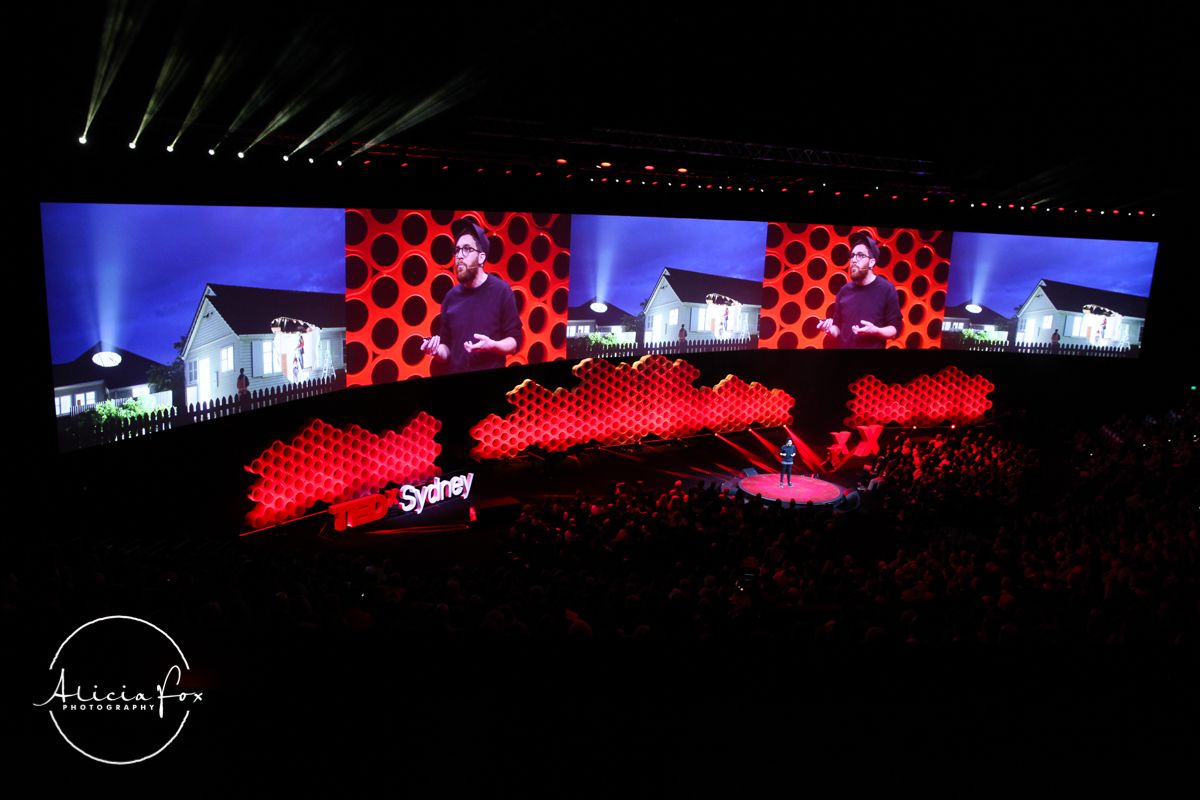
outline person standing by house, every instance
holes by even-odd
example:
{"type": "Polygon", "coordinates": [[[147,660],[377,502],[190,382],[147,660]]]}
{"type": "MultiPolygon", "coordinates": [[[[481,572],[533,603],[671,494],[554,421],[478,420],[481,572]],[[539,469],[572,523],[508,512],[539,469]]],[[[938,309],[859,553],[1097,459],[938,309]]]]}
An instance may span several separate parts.
{"type": "Polygon", "coordinates": [[[1057,329],[1055,329],[1051,337],[1051,353],[1059,353],[1059,347],[1060,337],[1057,329]]]}
{"type": "Polygon", "coordinates": [[[782,488],[785,474],[787,477],[787,486],[791,486],[791,479],[794,460],[797,453],[797,449],[790,438],[788,438],[780,451],[779,456],[781,460],[780,485],[782,488]]]}
{"type": "Polygon", "coordinates": [[[241,368],[237,382],[237,399],[242,406],[250,400],[250,393],[249,389],[250,379],[244,374],[244,368],[241,368]]]}
{"type": "Polygon", "coordinates": [[[680,344],[685,344],[687,337],[687,333],[685,324],[681,324],[680,329],[678,335],[678,339],[680,344]]]}

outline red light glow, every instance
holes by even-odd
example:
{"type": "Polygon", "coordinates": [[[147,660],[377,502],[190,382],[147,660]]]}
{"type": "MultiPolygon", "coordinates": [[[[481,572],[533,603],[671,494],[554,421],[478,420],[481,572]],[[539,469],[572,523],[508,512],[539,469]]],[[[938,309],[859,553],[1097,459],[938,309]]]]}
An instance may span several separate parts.
{"type": "Polygon", "coordinates": [[[632,365],[585,358],[571,370],[581,381],[575,388],[550,390],[528,379],[508,393],[508,402],[517,408],[502,419],[493,413],[471,428],[470,434],[479,443],[469,452],[474,459],[513,458],[533,444],[551,452],[566,450],[573,445],[593,441],[606,446],[635,443],[651,433],[667,439],[696,433],[705,427],[717,433],[745,429],[755,423],[766,426],[790,425],[794,399],[781,389],[770,390],[758,383],[748,385],[734,375],[727,376],[713,388],[692,386],[700,375],[699,370],[681,359],[673,362],[660,355],[643,356],[632,365]]]}
{"type": "Polygon", "coordinates": [[[390,483],[420,483],[441,475],[441,470],[433,464],[442,447],[432,440],[443,424],[422,411],[398,431],[384,431],[380,436],[353,425],[344,430],[313,419],[288,445],[278,440],[244,469],[261,477],[249,488],[248,497],[256,505],[244,518],[249,527],[259,528],[301,517],[318,502],[333,504],[374,494],[390,483]]]}
{"type": "Polygon", "coordinates": [[[560,164],[566,164],[567,160],[563,158],[559,158],[555,160],[557,161],[556,162],[560,164]]]}
{"type": "Polygon", "coordinates": [[[650,165],[646,165],[645,167],[644,165],[644,169],[650,171],[654,170],[654,166],[650,165]]]}
{"type": "Polygon", "coordinates": [[[855,396],[847,405],[851,413],[843,422],[850,428],[862,425],[895,423],[926,427],[948,423],[968,423],[979,419],[993,404],[985,397],[996,387],[979,374],[972,378],[950,365],[932,376],[923,375],[905,384],[886,385],[873,376],[867,375],[848,386],[855,396]]]}
{"type": "Polygon", "coordinates": [[[604,161],[600,163],[601,168],[602,167],[607,168],[612,166],[611,162],[604,161]]]}
{"type": "Polygon", "coordinates": [[[682,167],[677,169],[677,172],[682,173],[686,173],[688,170],[685,168],[683,168],[682,167]]]}

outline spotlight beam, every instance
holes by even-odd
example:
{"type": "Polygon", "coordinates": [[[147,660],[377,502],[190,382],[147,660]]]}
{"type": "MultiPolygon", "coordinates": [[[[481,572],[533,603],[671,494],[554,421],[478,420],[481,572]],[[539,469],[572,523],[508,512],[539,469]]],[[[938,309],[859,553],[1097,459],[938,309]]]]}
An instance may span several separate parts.
{"type": "Polygon", "coordinates": [[[346,74],[342,58],[338,57],[335,61],[326,66],[314,79],[305,85],[305,89],[299,96],[283,107],[249,145],[243,151],[247,151],[291,118],[306,108],[311,102],[341,80],[346,74]]]}
{"type": "Polygon", "coordinates": [[[172,143],[172,148],[239,66],[246,51],[236,34],[227,38],[214,60],[190,108],[180,129],[172,143]]]}
{"type": "Polygon", "coordinates": [[[165,100],[178,85],[180,81],[189,68],[191,61],[184,55],[184,46],[198,5],[189,3],[185,8],[184,16],[170,46],[136,135],[132,141],[136,143],[149,121],[158,111],[165,100]]]}
{"type": "Polygon", "coordinates": [[[483,88],[485,81],[475,69],[468,69],[458,75],[408,110],[392,123],[374,136],[369,141],[354,152],[356,156],[381,141],[385,141],[393,136],[426,120],[452,107],[483,88]]]}
{"type": "Polygon", "coordinates": [[[369,100],[366,96],[359,96],[348,101],[330,115],[307,137],[290,153],[295,153],[363,109],[369,100]]]}
{"type": "Polygon", "coordinates": [[[143,24],[152,4],[146,0],[110,0],[102,32],[95,77],[83,136],[84,140],[96,114],[143,24]]]}
{"type": "Polygon", "coordinates": [[[281,86],[289,82],[315,59],[324,55],[324,51],[310,43],[315,38],[319,22],[315,16],[304,23],[291,39],[290,43],[276,58],[266,77],[257,85],[249,98],[235,117],[222,139],[223,141],[239,128],[274,95],[281,86]]]}

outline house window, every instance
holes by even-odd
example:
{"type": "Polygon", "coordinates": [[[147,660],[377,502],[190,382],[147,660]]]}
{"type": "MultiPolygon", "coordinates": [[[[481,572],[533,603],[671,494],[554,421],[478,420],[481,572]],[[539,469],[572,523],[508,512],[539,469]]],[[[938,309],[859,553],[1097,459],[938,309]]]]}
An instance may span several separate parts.
{"type": "Polygon", "coordinates": [[[707,307],[699,309],[698,329],[704,330],[707,326],[707,307]]]}
{"type": "Polygon", "coordinates": [[[590,326],[584,325],[579,327],[579,331],[580,335],[585,335],[589,333],[590,326]]]}
{"type": "Polygon", "coordinates": [[[228,372],[233,370],[233,346],[228,346],[220,350],[221,372],[228,372]]]}
{"type": "Polygon", "coordinates": [[[68,394],[55,398],[56,411],[56,415],[65,415],[70,413],[71,405],[71,396],[68,394]]]}
{"type": "Polygon", "coordinates": [[[1036,319],[1032,317],[1027,317],[1025,321],[1026,322],[1025,329],[1026,338],[1031,342],[1036,332],[1036,319]]]}
{"type": "Polygon", "coordinates": [[[1074,315],[1076,316],[1072,316],[1071,331],[1070,335],[1073,337],[1079,337],[1081,334],[1081,330],[1082,316],[1074,315]]]}
{"type": "Polygon", "coordinates": [[[276,363],[277,359],[274,350],[274,341],[263,341],[263,353],[264,373],[268,374],[278,372],[276,368],[276,363]]]}
{"type": "Polygon", "coordinates": [[[568,326],[567,333],[567,338],[574,338],[576,335],[576,326],[568,326]]]}
{"type": "Polygon", "coordinates": [[[1053,315],[1044,315],[1042,323],[1042,328],[1047,330],[1051,328],[1053,321],[1053,315]]]}
{"type": "Polygon", "coordinates": [[[74,394],[75,406],[90,406],[95,404],[95,391],[90,392],[74,394]]]}
{"type": "Polygon", "coordinates": [[[678,324],[679,312],[678,308],[672,308],[669,313],[669,320],[668,325],[674,326],[678,324]]]}
{"type": "Polygon", "coordinates": [[[136,399],[140,397],[148,397],[150,393],[148,386],[142,385],[144,386],[135,386],[132,390],[132,397],[136,399]]]}
{"type": "Polygon", "coordinates": [[[187,383],[195,383],[197,380],[197,362],[193,360],[188,362],[187,363],[187,383]]]}

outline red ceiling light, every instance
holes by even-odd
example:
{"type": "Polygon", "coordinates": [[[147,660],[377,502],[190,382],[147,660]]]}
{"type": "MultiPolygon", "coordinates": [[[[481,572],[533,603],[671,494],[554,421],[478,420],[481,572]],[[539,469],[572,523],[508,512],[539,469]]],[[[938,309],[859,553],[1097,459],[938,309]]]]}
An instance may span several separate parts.
{"type": "Polygon", "coordinates": [[[1062,207],[1059,207],[1058,209],[1059,211],[1063,211],[1066,210],[1062,207]]]}
{"type": "Polygon", "coordinates": [[[610,162],[604,161],[600,163],[601,168],[602,167],[611,167],[612,165],[610,162]]]}
{"type": "Polygon", "coordinates": [[[650,171],[654,170],[654,166],[650,165],[646,165],[645,167],[644,165],[644,169],[650,171]]]}
{"type": "Polygon", "coordinates": [[[624,182],[629,183],[631,182],[631,179],[628,179],[624,182]]]}
{"type": "Polygon", "coordinates": [[[556,162],[560,164],[566,164],[567,160],[563,158],[559,158],[555,160],[557,161],[556,162]]]}
{"type": "Polygon", "coordinates": [[[864,197],[868,197],[870,196],[869,193],[866,193],[862,196],[864,197]]]}
{"type": "Polygon", "coordinates": [[[606,182],[608,179],[606,178],[602,178],[602,182],[606,182]]]}
{"type": "Polygon", "coordinates": [[[1092,209],[1088,208],[1084,210],[1088,213],[1091,213],[1092,211],[1092,209]]]}
{"type": "Polygon", "coordinates": [[[1112,213],[1115,214],[1116,214],[1120,213],[1119,210],[1113,210],[1112,213]]]}
{"type": "Polygon", "coordinates": [[[781,190],[784,192],[788,191],[789,190],[786,187],[781,190]]]}
{"type": "Polygon", "coordinates": [[[1038,208],[1034,205],[1030,205],[1030,210],[1035,210],[1038,208]]]}
{"type": "Polygon", "coordinates": [[[808,190],[808,194],[809,193],[811,194],[815,192],[815,190],[808,190]]]}
{"type": "Polygon", "coordinates": [[[1138,215],[1144,215],[1145,212],[1143,211],[1137,211],[1138,215]]]}
{"type": "Polygon", "coordinates": [[[543,174],[541,172],[537,172],[536,174],[535,172],[535,176],[539,176],[543,174]]]}
{"type": "Polygon", "coordinates": [[[894,195],[890,197],[892,198],[890,199],[898,199],[898,196],[894,195]]]}
{"type": "Polygon", "coordinates": [[[442,168],[443,170],[448,169],[448,165],[444,165],[442,168]]]}
{"type": "Polygon", "coordinates": [[[682,167],[677,169],[677,172],[682,173],[686,173],[688,170],[685,168],[683,168],[682,167]]]}
{"type": "Polygon", "coordinates": [[[836,197],[836,195],[840,195],[840,191],[837,191],[834,193],[836,197]]]}
{"type": "Polygon", "coordinates": [[[980,204],[982,205],[980,206],[986,207],[988,203],[984,202],[980,204]]]}
{"type": "Polygon", "coordinates": [[[956,199],[952,198],[948,201],[951,203],[954,203],[956,199]]]}
{"type": "Polygon", "coordinates": [[[1015,207],[1014,204],[1008,204],[1008,208],[1013,208],[1015,207]]]}
{"type": "Polygon", "coordinates": [[[922,201],[928,201],[929,198],[928,197],[924,197],[923,196],[922,201]]]}

